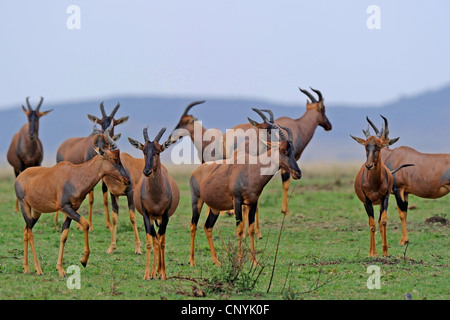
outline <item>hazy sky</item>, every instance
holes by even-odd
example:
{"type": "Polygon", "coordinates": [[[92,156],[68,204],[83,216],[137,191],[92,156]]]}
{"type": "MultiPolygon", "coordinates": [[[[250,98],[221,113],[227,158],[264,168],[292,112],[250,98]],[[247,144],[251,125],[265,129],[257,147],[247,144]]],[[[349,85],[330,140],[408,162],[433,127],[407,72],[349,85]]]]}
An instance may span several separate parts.
{"type": "Polygon", "coordinates": [[[67,100],[102,99],[115,95],[138,94],[168,95],[207,98],[212,96],[257,98],[288,103],[304,103],[305,97],[299,93],[297,86],[319,88],[329,103],[377,104],[440,87],[450,83],[450,1],[363,1],[267,1],[257,0],[123,1],[100,0],[78,1],[74,0],[20,1],[0,1],[1,76],[0,81],[0,108],[23,103],[25,97],[30,95],[35,102],[43,95],[48,103],[67,100]],[[366,22],[370,15],[366,12],[369,5],[379,5],[381,29],[368,29],[366,22]],[[70,15],[66,10],[69,5],[78,5],[80,9],[80,29],[68,29],[66,22],[70,15]]]}

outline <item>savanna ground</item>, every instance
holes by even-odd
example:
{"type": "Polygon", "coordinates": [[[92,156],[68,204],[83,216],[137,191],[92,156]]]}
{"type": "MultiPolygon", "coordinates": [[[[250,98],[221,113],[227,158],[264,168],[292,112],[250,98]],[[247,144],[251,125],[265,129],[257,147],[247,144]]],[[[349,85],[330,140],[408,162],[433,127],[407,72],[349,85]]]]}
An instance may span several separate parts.
{"type": "MultiPolygon", "coordinates": [[[[221,214],[216,224],[214,239],[222,267],[213,266],[203,227],[206,217],[206,207],[203,208],[196,239],[196,268],[188,264],[190,243],[189,225],[191,217],[188,177],[192,168],[171,170],[180,188],[181,200],[177,210],[169,222],[166,239],[166,263],[169,280],[143,281],[145,262],[145,232],[141,215],[137,213],[138,223],[143,255],[134,255],[134,240],[125,198],[120,199],[117,248],[111,256],[106,253],[112,236],[106,226],[100,185],[96,186],[93,219],[94,231],[89,234],[91,253],[87,267],[83,268],[79,261],[83,251],[83,233],[72,223],[65,249],[64,264],[66,270],[71,265],[79,266],[81,271],[81,290],[67,288],[67,278],[59,278],[55,266],[58,253],[62,215],[59,219],[58,228],[54,228],[54,214],[43,214],[34,228],[36,248],[44,275],[36,277],[31,251],[29,259],[31,274],[23,274],[23,240],[22,231],[24,223],[21,213],[15,214],[13,209],[15,201],[12,170],[5,168],[0,173],[0,299],[197,299],[261,299],[270,300],[293,299],[404,299],[407,292],[416,300],[423,299],[433,300],[449,298],[449,227],[446,216],[450,209],[450,195],[434,201],[410,196],[408,223],[410,242],[409,247],[396,245],[401,237],[401,227],[394,198],[390,198],[387,229],[390,257],[381,257],[381,239],[377,230],[377,258],[368,258],[369,238],[368,219],[362,204],[354,195],[353,182],[359,165],[301,165],[304,175],[300,181],[291,181],[290,215],[286,216],[280,239],[283,216],[280,212],[282,191],[280,178],[277,174],[266,187],[260,199],[260,222],[263,238],[255,242],[260,266],[252,268],[244,253],[244,264],[238,265],[235,261],[236,253],[235,218],[221,214]],[[381,273],[380,289],[368,289],[367,281],[371,274],[366,272],[370,265],[379,266],[381,273]],[[436,222],[425,222],[430,218],[436,222]]],[[[79,211],[86,218],[88,204],[86,199],[79,211]]],[[[243,243],[248,251],[248,236],[243,243]]]]}

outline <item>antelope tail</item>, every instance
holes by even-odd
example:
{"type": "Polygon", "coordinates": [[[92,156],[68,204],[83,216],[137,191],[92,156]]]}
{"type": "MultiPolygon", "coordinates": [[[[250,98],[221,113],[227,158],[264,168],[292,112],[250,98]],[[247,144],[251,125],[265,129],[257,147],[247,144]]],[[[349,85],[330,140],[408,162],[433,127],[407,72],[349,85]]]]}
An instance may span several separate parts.
{"type": "Polygon", "coordinates": [[[403,165],[402,165],[396,169],[392,171],[391,170],[391,174],[393,174],[400,170],[401,169],[405,167],[414,166],[416,165],[414,164],[405,164],[403,165]]]}

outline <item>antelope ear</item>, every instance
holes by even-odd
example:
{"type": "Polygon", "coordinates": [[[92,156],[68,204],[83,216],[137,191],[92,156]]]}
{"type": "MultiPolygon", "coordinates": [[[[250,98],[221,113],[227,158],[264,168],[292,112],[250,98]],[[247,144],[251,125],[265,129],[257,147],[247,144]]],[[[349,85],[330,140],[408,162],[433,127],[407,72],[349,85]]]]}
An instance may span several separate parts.
{"type": "Polygon", "coordinates": [[[362,145],[365,145],[365,140],[361,138],[355,137],[351,135],[350,134],[351,138],[352,138],[357,142],[362,145]]]}
{"type": "Polygon", "coordinates": [[[399,140],[399,137],[396,138],[392,139],[391,139],[383,143],[383,147],[387,147],[390,146],[395,143],[399,140]]]}
{"type": "Polygon", "coordinates": [[[90,121],[94,123],[101,123],[101,120],[99,119],[95,116],[88,114],[87,116],[90,121]]]}
{"type": "Polygon", "coordinates": [[[120,139],[121,135],[121,133],[117,134],[115,134],[112,139],[115,141],[118,141],[120,139]]]}
{"type": "Polygon", "coordinates": [[[143,150],[143,148],[144,146],[139,142],[133,139],[128,137],[128,139],[131,145],[137,149],[142,150],[143,150]]]}
{"type": "Polygon", "coordinates": [[[317,105],[317,109],[320,111],[323,109],[324,105],[323,106],[323,101],[319,101],[317,105]]]}
{"type": "Polygon", "coordinates": [[[54,110],[52,109],[42,112],[38,112],[38,116],[41,117],[46,115],[52,111],[54,110]]]}
{"type": "Polygon", "coordinates": [[[116,120],[114,120],[114,126],[122,124],[128,121],[129,117],[130,116],[126,116],[121,118],[120,118],[116,120]]]}
{"type": "Polygon", "coordinates": [[[259,124],[255,121],[249,118],[247,118],[250,124],[255,127],[258,128],[259,128],[259,124]]]}

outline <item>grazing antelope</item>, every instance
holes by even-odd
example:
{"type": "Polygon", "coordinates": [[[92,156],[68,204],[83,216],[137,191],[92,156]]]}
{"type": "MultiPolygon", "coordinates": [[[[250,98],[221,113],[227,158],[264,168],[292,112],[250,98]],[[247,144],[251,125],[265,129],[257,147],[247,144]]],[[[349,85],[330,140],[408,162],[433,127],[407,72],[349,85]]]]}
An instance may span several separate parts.
{"type": "MultiPolygon", "coordinates": [[[[28,123],[22,126],[20,130],[14,135],[10,144],[7,154],[7,160],[13,168],[16,177],[27,168],[35,166],[40,166],[43,159],[43,149],[42,144],[38,136],[39,130],[39,118],[50,113],[53,109],[42,112],[40,110],[43,101],[43,97],[41,97],[39,102],[34,111],[29,102],[29,97],[26,97],[27,109],[22,104],[22,109],[28,119],[28,123]]],[[[15,213],[17,213],[19,209],[18,199],[16,199],[15,213]]]]}
{"type": "MultiPolygon", "coordinates": [[[[75,137],[65,140],[60,146],[57,151],[56,162],[64,161],[68,161],[74,164],[80,164],[86,162],[96,155],[92,148],[93,140],[98,137],[99,132],[93,132],[89,137],[75,137]]],[[[128,120],[129,116],[122,117],[118,119],[113,119],[120,105],[118,102],[109,116],[106,113],[104,109],[104,103],[100,102],[100,109],[103,117],[100,119],[95,116],[88,114],[88,118],[95,124],[98,123],[102,128],[101,132],[105,131],[107,128],[111,127],[109,133],[111,137],[119,137],[114,135],[114,127],[124,123],[128,120]]],[[[112,228],[110,221],[108,205],[108,198],[106,185],[102,183],[103,200],[106,216],[106,226],[111,232],[112,228]]],[[[93,190],[89,194],[89,217],[91,217],[94,198],[94,194],[93,190]]],[[[92,221],[90,219],[90,227],[92,231],[93,229],[92,221]]],[[[57,221],[57,214],[55,217],[55,221],[57,221]]]]}
{"type": "Polygon", "coordinates": [[[161,145],[159,141],[167,128],[162,128],[153,141],[150,141],[146,127],[143,131],[144,140],[144,144],[128,137],[128,139],[132,146],[140,150],[144,153],[144,159],[145,165],[140,179],[137,183],[134,189],[134,203],[137,210],[142,214],[146,232],[146,246],[147,250],[146,265],[144,280],[154,279],[157,275],[156,264],[158,258],[158,273],[163,281],[167,279],[165,263],[165,235],[170,216],[174,213],[178,205],[180,197],[178,186],[175,181],[169,174],[167,170],[161,163],[160,158],[160,154],[170,145],[169,141],[161,145]],[[153,263],[152,270],[150,270],[150,259],[152,244],[153,242],[153,263]],[[155,221],[158,226],[158,232],[156,233],[154,226],[155,221]]]}
{"type": "MultiPolygon", "coordinates": [[[[67,160],[62,160],[62,158],[57,158],[57,163],[64,161],[68,161],[74,164],[81,164],[86,162],[93,158],[97,154],[92,145],[95,145],[99,148],[109,148],[109,141],[106,136],[110,137],[110,132],[113,130],[113,126],[112,122],[105,132],[98,130],[97,126],[95,121],[93,128],[93,132],[88,137],[78,138],[69,138],[59,147],[57,154],[64,154],[67,160]]],[[[93,189],[89,193],[89,212],[88,216],[91,232],[93,229],[92,221],[93,201],[93,189]]],[[[121,134],[116,134],[111,140],[116,141],[120,138],[121,134]]],[[[107,209],[106,215],[107,227],[109,222],[109,212],[107,209]]],[[[58,212],[56,212],[54,220],[56,227],[58,218],[58,212]]],[[[106,208],[107,206],[107,197],[106,199],[106,208]]],[[[110,230],[112,230],[111,226],[109,225],[110,230]]]]}
{"type": "Polygon", "coordinates": [[[94,146],[98,155],[83,164],[75,165],[64,160],[52,167],[32,167],[21,173],[17,178],[15,184],[15,192],[20,204],[22,213],[26,224],[23,231],[24,237],[24,255],[23,268],[25,273],[29,273],[28,260],[28,244],[30,244],[37,274],[41,276],[42,272],[36,254],[32,229],[42,213],[61,211],[65,214],[60,241],[60,248],[56,267],[60,277],[65,276],[63,265],[63,256],[65,243],[67,239],[71,221],[74,220],[81,225],[84,231],[84,250],[81,262],[85,268],[90,252],[88,237],[89,222],[78,214],[77,211],[86,196],[103,177],[107,176],[127,184],[130,179],[120,160],[120,151],[114,143],[110,150],[94,146]]]}
{"type": "MultiPolygon", "coordinates": [[[[224,160],[204,163],[195,169],[190,176],[192,215],[190,227],[191,238],[190,265],[195,267],[194,252],[195,238],[198,222],[203,204],[206,203],[210,209],[204,228],[208,242],[213,263],[220,265],[213,242],[212,231],[220,211],[234,209],[236,219],[237,231],[239,242],[239,252],[241,252],[241,242],[243,235],[242,205],[249,206],[248,220],[252,262],[256,264],[254,241],[254,222],[259,197],[263,189],[273,176],[275,172],[268,174],[261,174],[261,170],[269,166],[261,161],[261,155],[256,157],[246,152],[245,157],[245,164],[239,161],[229,164],[224,160]]],[[[295,159],[292,141],[292,131],[288,128],[283,128],[288,132],[289,140],[277,125],[272,124],[271,129],[277,129],[281,138],[279,143],[268,143],[269,148],[263,155],[267,157],[274,156],[278,161],[276,169],[282,168],[291,174],[294,179],[301,179],[301,171],[295,159]]]]}
{"type": "MultiPolygon", "coordinates": [[[[413,167],[406,168],[397,173],[394,177],[392,192],[395,196],[400,220],[402,225],[402,236],[398,245],[404,245],[409,242],[406,222],[408,205],[408,195],[412,194],[419,197],[434,199],[442,197],[448,194],[450,190],[450,154],[436,154],[422,153],[412,148],[405,146],[401,146],[394,149],[384,148],[381,153],[381,161],[390,169],[397,167],[407,161],[415,164],[413,167]]],[[[377,133],[379,131],[372,122],[369,123],[377,133]]]]}
{"type": "MultiPolygon", "coordinates": [[[[293,134],[292,142],[294,150],[295,158],[298,161],[307,145],[311,140],[317,127],[320,126],[326,131],[330,131],[332,129],[332,125],[325,114],[325,108],[323,96],[319,90],[312,89],[318,96],[318,100],[310,93],[306,90],[299,88],[299,90],[307,96],[311,101],[308,100],[306,106],[306,112],[299,118],[295,119],[288,117],[281,117],[275,120],[274,123],[280,126],[289,128],[293,134]]],[[[290,184],[290,173],[281,168],[281,174],[283,190],[282,203],[282,212],[289,215],[288,204],[288,192],[290,184]]],[[[233,127],[234,130],[241,129],[245,131],[252,128],[252,124],[246,123],[233,127]]]]}
{"type": "Polygon", "coordinates": [[[403,165],[392,171],[381,161],[381,150],[395,143],[400,138],[390,139],[388,137],[389,130],[387,119],[382,116],[384,120],[384,128],[374,136],[370,135],[369,126],[366,131],[363,130],[366,139],[359,138],[349,135],[358,143],[365,146],[366,152],[366,161],[361,167],[355,179],[354,187],[357,195],[361,202],[363,202],[366,212],[369,218],[370,238],[369,257],[377,257],[377,252],[375,244],[375,238],[376,224],[374,218],[374,214],[373,205],[380,205],[379,227],[382,240],[382,244],[383,256],[388,256],[388,249],[386,229],[387,221],[387,213],[389,198],[394,182],[393,174],[402,168],[407,166],[411,166],[412,164],[403,165]]]}

